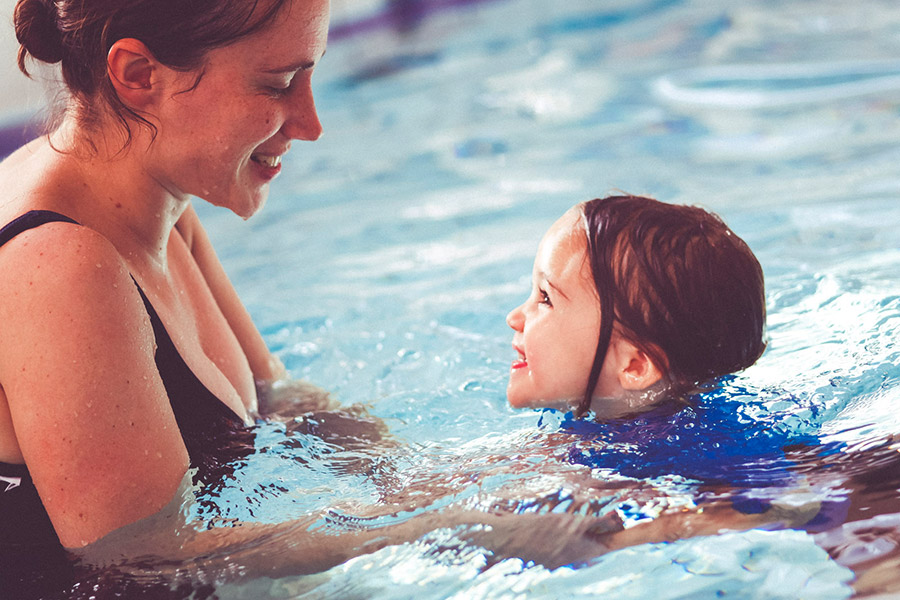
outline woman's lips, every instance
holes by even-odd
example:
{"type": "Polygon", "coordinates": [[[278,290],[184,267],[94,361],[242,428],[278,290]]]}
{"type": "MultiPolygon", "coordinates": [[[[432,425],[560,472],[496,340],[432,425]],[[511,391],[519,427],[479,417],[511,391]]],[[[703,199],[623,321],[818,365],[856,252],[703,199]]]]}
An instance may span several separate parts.
{"type": "Polygon", "coordinates": [[[290,149],[290,144],[280,144],[268,143],[258,148],[250,154],[250,162],[258,176],[267,181],[274,179],[280,173],[282,166],[282,160],[284,156],[290,149]]]}
{"type": "Polygon", "coordinates": [[[264,180],[269,181],[273,179],[280,173],[282,165],[281,166],[282,154],[275,155],[259,153],[256,153],[251,156],[251,162],[258,175],[264,180]]]}
{"type": "Polygon", "coordinates": [[[251,156],[252,160],[264,166],[271,168],[276,168],[281,165],[282,158],[282,154],[272,155],[260,153],[256,153],[251,156]]]}

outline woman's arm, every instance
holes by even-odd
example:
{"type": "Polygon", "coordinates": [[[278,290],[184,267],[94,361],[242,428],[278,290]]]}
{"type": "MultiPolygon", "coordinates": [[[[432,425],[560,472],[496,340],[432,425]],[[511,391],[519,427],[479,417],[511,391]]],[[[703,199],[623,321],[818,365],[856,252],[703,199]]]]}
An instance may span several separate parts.
{"type": "Polygon", "coordinates": [[[155,339],[144,304],[120,255],[106,239],[90,229],[63,223],[53,223],[22,233],[0,249],[0,380],[8,402],[18,444],[45,507],[64,547],[81,547],[122,526],[156,512],[170,500],[188,466],[188,457],[154,361],[155,339]]]}
{"type": "Polygon", "coordinates": [[[188,206],[176,225],[176,229],[185,241],[218,305],[237,338],[248,360],[252,372],[256,380],[272,382],[284,378],[286,374],[282,362],[270,352],[224,270],[198,217],[192,206],[188,206]]]}
{"type": "Polygon", "coordinates": [[[288,379],[284,365],[269,350],[225,272],[193,207],[189,206],[175,226],[187,245],[218,305],[237,338],[246,356],[257,385],[259,407],[247,406],[248,411],[277,416],[281,415],[292,417],[299,413],[334,409],[339,405],[325,390],[307,382],[288,379]]]}
{"type": "Polygon", "coordinates": [[[450,533],[459,540],[488,551],[497,559],[516,557],[552,568],[602,555],[609,550],[605,539],[609,533],[621,530],[620,523],[608,516],[598,518],[564,514],[518,514],[494,510],[487,511],[448,507],[442,510],[389,514],[373,518],[354,516],[353,510],[327,509],[290,522],[272,523],[239,522],[227,527],[212,528],[185,522],[182,504],[192,502],[190,478],[186,477],[172,502],[157,514],[122,529],[77,552],[82,562],[99,566],[115,565],[117,570],[139,574],[146,569],[158,577],[153,557],[162,561],[175,579],[237,580],[307,574],[321,572],[355,557],[392,545],[409,543],[435,536],[445,538],[450,533]],[[539,543],[546,538],[562,542],[553,544],[539,543]],[[170,571],[173,564],[179,564],[177,572],[170,571]]]}

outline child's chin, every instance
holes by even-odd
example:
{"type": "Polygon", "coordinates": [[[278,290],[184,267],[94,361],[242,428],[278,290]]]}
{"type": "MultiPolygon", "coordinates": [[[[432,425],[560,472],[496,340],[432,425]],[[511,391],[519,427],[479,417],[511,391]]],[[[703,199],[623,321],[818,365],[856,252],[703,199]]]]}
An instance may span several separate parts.
{"type": "Polygon", "coordinates": [[[507,401],[510,406],[517,409],[530,408],[534,408],[533,404],[534,400],[531,398],[522,396],[513,392],[513,390],[507,389],[507,401]]]}
{"type": "Polygon", "coordinates": [[[519,409],[532,408],[530,404],[517,399],[513,399],[508,397],[507,399],[508,403],[511,407],[515,409],[519,409]]]}
{"type": "Polygon", "coordinates": [[[508,394],[507,401],[512,408],[519,409],[542,409],[547,408],[565,411],[569,410],[568,402],[562,401],[550,401],[542,399],[526,398],[508,394]]]}

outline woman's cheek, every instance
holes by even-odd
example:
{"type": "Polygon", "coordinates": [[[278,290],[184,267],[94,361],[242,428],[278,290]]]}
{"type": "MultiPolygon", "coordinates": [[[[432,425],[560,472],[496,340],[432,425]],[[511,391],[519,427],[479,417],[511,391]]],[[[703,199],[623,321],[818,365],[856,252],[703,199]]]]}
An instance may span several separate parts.
{"type": "Polygon", "coordinates": [[[271,104],[274,101],[268,101],[266,105],[254,107],[248,118],[255,119],[260,133],[263,138],[267,139],[275,135],[281,128],[285,120],[283,112],[279,106],[271,104]]]}

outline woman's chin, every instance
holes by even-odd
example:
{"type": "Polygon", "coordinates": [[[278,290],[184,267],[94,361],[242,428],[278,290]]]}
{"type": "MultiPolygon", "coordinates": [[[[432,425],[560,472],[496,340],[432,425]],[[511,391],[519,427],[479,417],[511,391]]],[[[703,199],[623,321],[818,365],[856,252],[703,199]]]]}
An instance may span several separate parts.
{"type": "Polygon", "coordinates": [[[256,186],[241,185],[233,186],[227,190],[213,189],[205,189],[195,193],[193,195],[217,207],[227,209],[245,221],[259,212],[265,206],[269,193],[269,185],[265,184],[256,186]]]}

